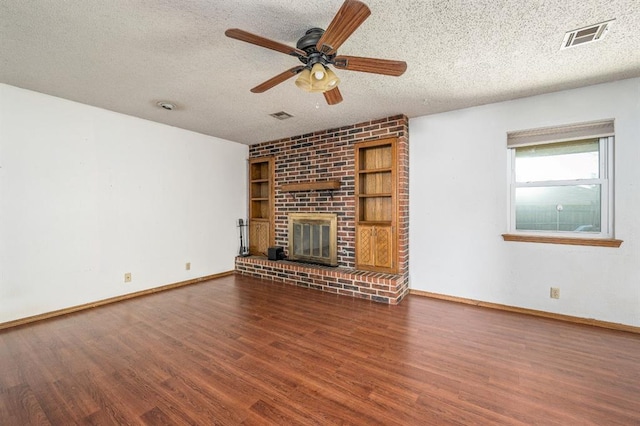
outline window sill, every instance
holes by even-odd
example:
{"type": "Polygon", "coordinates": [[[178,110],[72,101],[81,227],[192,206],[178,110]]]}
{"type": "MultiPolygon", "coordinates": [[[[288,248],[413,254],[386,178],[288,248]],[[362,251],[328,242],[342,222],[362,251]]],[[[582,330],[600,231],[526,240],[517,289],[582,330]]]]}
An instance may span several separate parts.
{"type": "Polygon", "coordinates": [[[588,246],[607,247],[618,248],[622,244],[623,240],[611,239],[582,238],[560,237],[536,236],[528,235],[502,234],[504,241],[526,242],[555,244],[588,246]]]}

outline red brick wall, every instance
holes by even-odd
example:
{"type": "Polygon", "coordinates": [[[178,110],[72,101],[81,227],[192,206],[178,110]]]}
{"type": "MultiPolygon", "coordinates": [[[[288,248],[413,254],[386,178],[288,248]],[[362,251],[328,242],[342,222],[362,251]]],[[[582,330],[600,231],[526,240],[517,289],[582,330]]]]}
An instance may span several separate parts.
{"type": "MultiPolygon", "coordinates": [[[[340,266],[354,267],[355,257],[354,146],[356,142],[394,137],[398,137],[398,168],[400,214],[398,226],[401,239],[399,250],[400,257],[407,260],[408,239],[401,237],[408,232],[408,119],[402,115],[301,135],[279,140],[252,145],[250,149],[250,158],[274,155],[275,159],[275,232],[276,245],[282,246],[287,250],[288,242],[287,216],[289,212],[323,212],[338,213],[338,261],[340,266]],[[280,185],[287,183],[300,183],[326,180],[341,179],[341,189],[333,191],[333,199],[329,191],[318,191],[286,193],[280,191],[280,185]]],[[[407,267],[400,261],[400,273],[407,267]]]]}
{"type": "MultiPolygon", "coordinates": [[[[323,212],[336,213],[338,217],[338,262],[340,267],[355,268],[355,216],[354,183],[355,168],[354,145],[359,142],[393,137],[397,137],[398,179],[398,196],[399,210],[398,225],[399,239],[398,256],[399,260],[398,273],[407,288],[408,264],[409,258],[408,249],[409,181],[409,162],[408,119],[404,114],[327,130],[320,131],[250,146],[250,158],[275,156],[275,244],[288,249],[288,230],[287,215],[291,212],[323,212]],[[281,184],[310,182],[340,179],[341,187],[332,194],[328,191],[291,192],[280,192],[281,184]]],[[[399,292],[405,294],[404,288],[399,292]]]]}
{"type": "Polygon", "coordinates": [[[398,165],[397,169],[398,183],[398,193],[397,197],[398,209],[398,221],[397,225],[398,229],[398,272],[405,276],[405,281],[408,289],[409,259],[409,150],[408,127],[408,119],[404,117],[405,130],[402,136],[398,136],[397,151],[397,157],[398,165]]]}

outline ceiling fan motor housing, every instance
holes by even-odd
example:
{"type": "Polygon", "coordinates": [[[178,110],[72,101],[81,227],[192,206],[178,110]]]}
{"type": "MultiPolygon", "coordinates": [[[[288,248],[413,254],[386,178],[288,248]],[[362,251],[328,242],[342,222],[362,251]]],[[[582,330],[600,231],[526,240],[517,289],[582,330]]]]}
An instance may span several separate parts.
{"type": "Polygon", "coordinates": [[[324,30],[320,28],[315,27],[306,31],[305,35],[301,37],[298,41],[296,45],[297,48],[303,50],[308,53],[317,52],[316,46],[319,40],[324,33],[324,30]]]}
{"type": "Polygon", "coordinates": [[[321,28],[315,27],[306,31],[305,35],[300,38],[295,47],[308,53],[306,57],[299,57],[299,60],[310,67],[319,62],[325,65],[332,64],[335,54],[331,55],[327,55],[317,50],[317,44],[325,31],[321,28]]]}

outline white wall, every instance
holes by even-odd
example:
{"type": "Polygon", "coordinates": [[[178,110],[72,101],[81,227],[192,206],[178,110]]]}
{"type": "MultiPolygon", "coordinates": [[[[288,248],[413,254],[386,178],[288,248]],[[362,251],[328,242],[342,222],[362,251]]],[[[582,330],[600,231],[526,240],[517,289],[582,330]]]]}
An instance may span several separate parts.
{"type": "Polygon", "coordinates": [[[412,289],[636,326],[640,324],[640,78],[621,81],[412,119],[410,125],[410,279],[412,289]],[[506,133],[510,131],[611,118],[615,119],[615,237],[625,241],[620,248],[605,248],[511,242],[504,242],[500,234],[507,233],[507,172],[506,133]],[[560,287],[561,299],[549,299],[550,286],[560,287]]]}
{"type": "Polygon", "coordinates": [[[0,84],[0,322],[8,321],[203,276],[233,270],[238,244],[236,220],[246,215],[246,170],[247,146],[0,84]],[[124,272],[132,272],[132,282],[124,284],[124,272]],[[191,262],[191,271],[185,271],[185,262],[191,262]]]}

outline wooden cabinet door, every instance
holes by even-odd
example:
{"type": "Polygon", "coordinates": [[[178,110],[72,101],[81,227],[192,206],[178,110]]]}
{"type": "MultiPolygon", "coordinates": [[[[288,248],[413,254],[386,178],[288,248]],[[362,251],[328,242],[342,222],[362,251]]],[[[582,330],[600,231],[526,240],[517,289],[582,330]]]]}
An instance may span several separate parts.
{"type": "Polygon", "coordinates": [[[393,268],[393,245],[392,226],[375,226],[375,243],[374,248],[375,266],[382,268],[393,268]]]}
{"type": "Polygon", "coordinates": [[[394,267],[393,262],[393,242],[392,227],[383,225],[359,225],[357,233],[357,251],[356,255],[357,263],[357,267],[390,269],[394,267]]]}
{"type": "Polygon", "coordinates": [[[258,221],[254,220],[249,223],[249,250],[251,255],[266,255],[269,247],[269,221],[258,221]]]}
{"type": "Polygon", "coordinates": [[[375,266],[375,258],[374,254],[375,246],[375,226],[359,225],[357,228],[357,237],[356,246],[357,250],[356,257],[357,267],[371,267],[375,266]]]}

